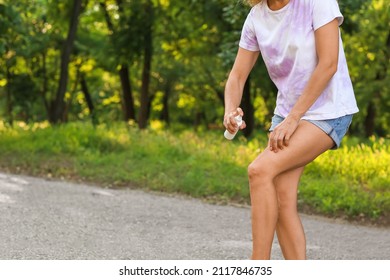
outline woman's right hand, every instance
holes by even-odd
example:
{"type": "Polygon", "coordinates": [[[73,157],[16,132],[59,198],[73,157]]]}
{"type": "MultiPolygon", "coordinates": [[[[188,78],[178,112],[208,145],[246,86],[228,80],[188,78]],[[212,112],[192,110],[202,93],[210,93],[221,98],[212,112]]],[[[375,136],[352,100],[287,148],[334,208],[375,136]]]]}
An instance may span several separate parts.
{"type": "Polygon", "coordinates": [[[244,129],[246,126],[245,121],[242,121],[242,123],[240,127],[238,127],[237,122],[235,119],[236,116],[240,115],[241,117],[244,115],[243,111],[239,106],[238,108],[230,112],[226,113],[225,114],[223,123],[225,127],[229,132],[229,133],[233,134],[239,129],[244,129]]]}

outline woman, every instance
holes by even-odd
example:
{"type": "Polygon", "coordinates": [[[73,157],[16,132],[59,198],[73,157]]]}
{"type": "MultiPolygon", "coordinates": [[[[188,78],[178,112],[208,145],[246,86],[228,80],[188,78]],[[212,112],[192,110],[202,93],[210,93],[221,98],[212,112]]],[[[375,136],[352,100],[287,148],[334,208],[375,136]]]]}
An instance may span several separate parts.
{"type": "MultiPolygon", "coordinates": [[[[260,53],[266,65],[270,77],[278,89],[277,100],[269,136],[268,146],[248,167],[251,201],[253,249],[252,259],[270,259],[273,239],[275,230],[285,259],[306,259],[306,244],[304,231],[297,210],[297,193],[299,180],[305,166],[327,150],[338,148],[352,120],[352,115],[358,111],[342,45],[339,28],[343,20],[336,0],[259,0],[250,2],[253,6],[244,24],[239,45],[237,56],[225,88],[225,110],[224,125],[229,132],[234,133],[238,128],[234,117],[244,114],[239,107],[245,82],[260,53]]],[[[246,127],[244,122],[239,129],[246,127]]]]}

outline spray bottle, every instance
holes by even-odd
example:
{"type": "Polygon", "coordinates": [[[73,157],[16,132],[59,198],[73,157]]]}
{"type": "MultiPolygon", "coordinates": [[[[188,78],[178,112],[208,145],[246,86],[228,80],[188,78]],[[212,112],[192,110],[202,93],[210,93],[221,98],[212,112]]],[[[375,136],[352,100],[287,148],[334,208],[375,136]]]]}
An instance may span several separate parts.
{"type": "Polygon", "coordinates": [[[234,138],[238,131],[240,126],[241,126],[243,121],[242,120],[242,116],[240,115],[236,115],[238,116],[234,117],[235,121],[236,121],[237,125],[238,126],[236,132],[235,130],[234,134],[231,133],[227,130],[225,130],[224,135],[225,138],[229,140],[232,140],[234,138]]]}

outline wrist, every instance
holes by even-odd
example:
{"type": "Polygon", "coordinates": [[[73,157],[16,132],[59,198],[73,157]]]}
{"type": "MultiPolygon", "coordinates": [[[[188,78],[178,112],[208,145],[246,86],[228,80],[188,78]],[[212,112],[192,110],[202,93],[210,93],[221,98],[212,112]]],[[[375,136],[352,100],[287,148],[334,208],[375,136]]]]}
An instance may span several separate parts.
{"type": "Polygon", "coordinates": [[[235,107],[229,108],[231,107],[225,109],[225,111],[224,116],[226,117],[233,114],[233,113],[237,111],[237,107],[235,107]]]}
{"type": "Polygon", "coordinates": [[[297,122],[302,118],[304,114],[299,113],[295,112],[290,112],[288,115],[289,118],[291,118],[297,122]]]}

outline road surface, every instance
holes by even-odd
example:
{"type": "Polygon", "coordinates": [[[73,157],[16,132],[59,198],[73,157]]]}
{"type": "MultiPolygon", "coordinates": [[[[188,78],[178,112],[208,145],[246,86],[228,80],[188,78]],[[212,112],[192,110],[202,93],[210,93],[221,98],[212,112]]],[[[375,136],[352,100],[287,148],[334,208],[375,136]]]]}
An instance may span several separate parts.
{"type": "MultiPolygon", "coordinates": [[[[57,259],[66,260],[70,259],[103,260],[177,260],[210,259],[217,260],[248,259],[251,251],[250,209],[227,206],[211,205],[195,199],[146,192],[138,190],[124,189],[117,190],[73,183],[0,173],[0,259],[38,259],[42,260],[57,259]]],[[[376,259],[390,259],[390,229],[354,225],[314,216],[302,215],[307,239],[308,258],[332,260],[349,259],[359,260],[376,259]]],[[[272,254],[274,260],[282,259],[280,248],[275,238],[272,254]]]]}

